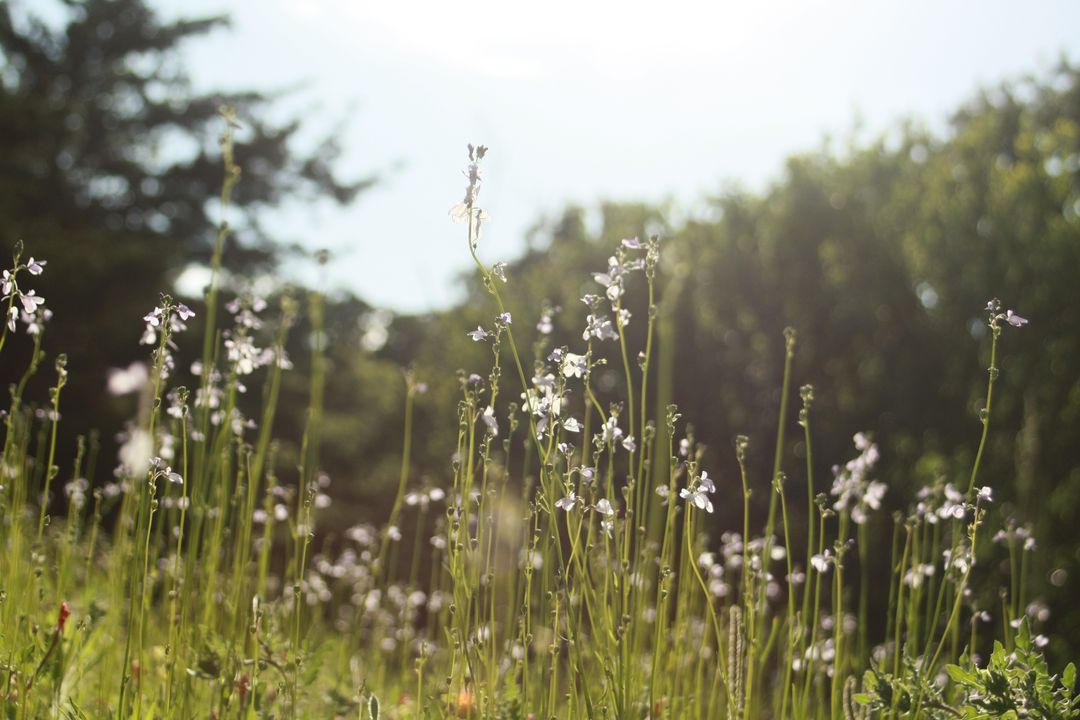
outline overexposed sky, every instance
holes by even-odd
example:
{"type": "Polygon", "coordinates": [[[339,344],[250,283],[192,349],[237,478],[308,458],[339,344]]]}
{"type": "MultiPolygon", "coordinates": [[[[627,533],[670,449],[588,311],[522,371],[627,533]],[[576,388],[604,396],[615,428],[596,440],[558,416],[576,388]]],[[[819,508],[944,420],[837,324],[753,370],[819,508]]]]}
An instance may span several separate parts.
{"type": "Polygon", "coordinates": [[[492,215],[480,250],[485,261],[510,260],[524,248],[525,230],[544,214],[555,215],[568,202],[591,204],[601,200],[673,200],[685,212],[698,212],[704,198],[734,184],[756,189],[779,177],[785,156],[820,146],[826,133],[844,140],[857,125],[867,137],[895,127],[908,116],[942,128],[947,114],[982,85],[1045,69],[1062,55],[1080,56],[1080,2],[804,0],[621,2],[372,2],[355,0],[160,0],[156,4],[167,16],[229,13],[234,27],[188,45],[186,61],[198,88],[295,89],[281,105],[284,112],[306,116],[313,135],[340,127],[346,177],[382,173],[383,182],[347,209],[297,203],[264,220],[279,236],[333,251],[330,283],[397,311],[421,311],[447,305],[459,297],[458,274],[470,267],[462,228],[450,222],[446,210],[462,198],[466,142],[491,146],[480,204],[492,215]]]}

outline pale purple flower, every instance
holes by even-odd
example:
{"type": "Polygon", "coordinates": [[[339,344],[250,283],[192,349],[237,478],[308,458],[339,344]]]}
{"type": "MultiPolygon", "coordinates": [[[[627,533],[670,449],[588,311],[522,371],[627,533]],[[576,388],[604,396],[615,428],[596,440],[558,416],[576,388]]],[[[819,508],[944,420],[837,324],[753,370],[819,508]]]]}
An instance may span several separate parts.
{"type": "Polygon", "coordinates": [[[594,507],[596,511],[601,514],[607,516],[613,516],[615,512],[610,502],[607,498],[601,498],[594,507]]]}
{"type": "Polygon", "coordinates": [[[37,296],[35,290],[31,290],[21,294],[19,298],[24,310],[28,314],[33,314],[39,306],[45,303],[44,298],[37,296]]]}
{"type": "Polygon", "coordinates": [[[47,265],[47,261],[41,260],[36,260],[32,255],[27,262],[27,269],[30,274],[35,276],[43,274],[44,266],[47,265]]]}
{"type": "Polygon", "coordinates": [[[635,238],[623,239],[620,244],[627,249],[641,249],[642,245],[638,237],[633,237],[635,238]]]}
{"type": "Polygon", "coordinates": [[[503,325],[510,325],[512,322],[512,318],[511,313],[507,312],[503,312],[497,316],[496,321],[503,325]]]}
{"type": "Polygon", "coordinates": [[[504,283],[508,282],[507,281],[506,271],[506,262],[498,262],[493,265],[492,270],[492,274],[494,275],[504,283]]]}
{"type": "Polygon", "coordinates": [[[468,332],[467,334],[473,341],[478,342],[485,340],[490,334],[479,325],[476,330],[468,332]]]}
{"type": "Polygon", "coordinates": [[[574,491],[570,491],[569,495],[556,501],[555,503],[555,507],[563,510],[569,513],[577,503],[578,499],[574,491]]]}
{"type": "Polygon", "coordinates": [[[563,421],[563,426],[566,431],[574,433],[580,432],[582,428],[581,423],[575,418],[569,417],[563,421]]]}
{"type": "Polygon", "coordinates": [[[1028,324],[1028,320],[1016,314],[1011,310],[1007,310],[1005,318],[1009,324],[1015,327],[1021,327],[1028,324]]]}

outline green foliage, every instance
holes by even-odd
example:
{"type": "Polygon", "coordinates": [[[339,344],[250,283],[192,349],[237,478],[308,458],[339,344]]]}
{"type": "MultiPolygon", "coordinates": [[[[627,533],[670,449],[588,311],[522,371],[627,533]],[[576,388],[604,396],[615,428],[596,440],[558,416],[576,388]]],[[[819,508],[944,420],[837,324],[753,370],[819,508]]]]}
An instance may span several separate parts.
{"type": "Polygon", "coordinates": [[[863,684],[867,691],[856,696],[858,702],[882,713],[898,713],[899,717],[968,718],[972,720],[1011,719],[1065,720],[1080,717],[1080,699],[1075,692],[1076,670],[1074,663],[1068,664],[1060,676],[1051,674],[1041,651],[1032,640],[1026,620],[1021,622],[1014,636],[1010,638],[1011,652],[1002,642],[995,641],[993,651],[984,667],[980,667],[966,654],[959,659],[959,664],[947,664],[944,669],[949,683],[944,683],[941,677],[931,678],[910,658],[903,663],[903,675],[896,676],[877,670],[867,671],[863,684]]]}

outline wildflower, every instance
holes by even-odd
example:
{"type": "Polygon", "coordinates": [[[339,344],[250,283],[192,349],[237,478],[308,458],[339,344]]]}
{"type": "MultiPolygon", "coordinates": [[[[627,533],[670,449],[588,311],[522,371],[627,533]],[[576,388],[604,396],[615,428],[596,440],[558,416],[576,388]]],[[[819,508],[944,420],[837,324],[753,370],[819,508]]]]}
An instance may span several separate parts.
{"type": "Polygon", "coordinates": [[[26,334],[33,336],[37,335],[42,332],[44,325],[52,316],[52,311],[46,308],[39,308],[38,312],[32,313],[21,312],[20,319],[26,327],[26,334]]]}
{"type": "Polygon", "coordinates": [[[692,503],[693,505],[710,513],[713,513],[713,506],[704,489],[699,486],[695,489],[683,488],[680,491],[680,497],[685,500],[692,503]]]}
{"type": "Polygon", "coordinates": [[[978,490],[978,497],[979,501],[989,503],[992,501],[992,489],[988,486],[984,486],[978,490]]]}
{"type": "Polygon", "coordinates": [[[501,261],[494,264],[491,270],[492,274],[505,283],[507,282],[506,269],[506,263],[501,261]]]}
{"type": "Polygon", "coordinates": [[[121,466],[125,475],[132,477],[141,476],[146,470],[150,461],[153,450],[153,441],[149,433],[142,429],[134,429],[129,435],[118,451],[121,466]]]}
{"type": "Polygon", "coordinates": [[[622,247],[629,249],[641,249],[642,245],[640,240],[636,237],[633,238],[625,239],[624,238],[621,242],[622,247]]]}
{"type": "Polygon", "coordinates": [[[571,377],[580,378],[588,372],[588,361],[586,356],[572,353],[565,353],[562,358],[561,365],[561,371],[564,377],[571,378],[571,377]]]}
{"type": "Polygon", "coordinates": [[[623,439],[622,444],[623,448],[628,451],[632,453],[636,451],[636,443],[633,435],[628,435],[623,439]]]}
{"type": "Polygon", "coordinates": [[[708,493],[715,493],[716,489],[714,482],[708,475],[707,471],[702,471],[698,480],[698,487],[708,493]]]}
{"type": "Polygon", "coordinates": [[[610,502],[607,498],[603,498],[598,501],[594,507],[595,510],[599,513],[606,516],[613,516],[615,512],[610,502]]]}
{"type": "Polygon", "coordinates": [[[479,342],[489,337],[489,333],[480,326],[478,326],[476,330],[468,332],[467,334],[474,342],[479,342]]]}
{"type": "Polygon", "coordinates": [[[617,340],[619,337],[613,326],[612,322],[609,318],[590,314],[586,317],[586,329],[583,333],[583,339],[588,340],[591,336],[601,340],[617,340]]]}
{"type": "Polygon", "coordinates": [[[512,322],[512,318],[511,313],[507,312],[503,312],[496,317],[496,323],[506,326],[510,325],[512,322]]]}
{"type": "Polygon", "coordinates": [[[34,289],[20,295],[19,299],[23,306],[24,311],[28,314],[34,314],[37,308],[45,302],[44,298],[37,296],[34,289]]]}
{"type": "Polygon", "coordinates": [[[569,432],[576,433],[581,431],[582,427],[581,423],[577,419],[570,417],[563,421],[563,428],[569,432]]]}
{"type": "Polygon", "coordinates": [[[1015,327],[1021,327],[1029,323],[1027,319],[1015,314],[1012,310],[1007,310],[1005,320],[1011,325],[1015,327]]]}
{"type": "Polygon", "coordinates": [[[233,363],[237,374],[242,375],[251,374],[258,367],[261,351],[255,347],[253,340],[248,335],[236,335],[238,336],[224,340],[228,360],[233,363]]]}
{"type": "Polygon", "coordinates": [[[42,274],[47,261],[41,260],[36,260],[32,255],[27,262],[27,269],[30,274],[37,276],[42,274]]]}
{"type": "Polygon", "coordinates": [[[1004,321],[1014,327],[1021,327],[1027,325],[1029,321],[1025,318],[1020,316],[1010,309],[1001,313],[1002,305],[998,298],[993,298],[987,304],[985,309],[989,315],[989,325],[996,331],[999,326],[998,323],[1004,321]]]}
{"type": "Polygon", "coordinates": [[[617,423],[618,419],[617,415],[613,415],[603,424],[601,436],[604,444],[613,444],[621,439],[623,435],[623,431],[618,427],[617,423]]]}
{"type": "Polygon", "coordinates": [[[551,316],[547,314],[541,316],[536,327],[541,334],[548,335],[553,331],[553,324],[551,316]]]}
{"type": "Polygon", "coordinates": [[[155,472],[155,477],[163,477],[172,483],[182,485],[184,481],[181,475],[173,471],[165,462],[161,457],[153,457],[150,461],[151,466],[155,472]]]}
{"type": "Polygon", "coordinates": [[[852,521],[859,525],[867,522],[869,511],[879,509],[887,487],[881,482],[868,480],[867,475],[871,472],[879,457],[877,446],[870,441],[867,435],[861,432],[854,435],[853,442],[860,455],[846,463],[843,468],[833,467],[834,479],[831,494],[838,498],[833,505],[835,511],[849,510],[852,521]]]}
{"type": "Polygon", "coordinates": [[[488,431],[492,437],[497,437],[499,433],[497,420],[495,416],[493,407],[489,405],[483,412],[480,417],[481,419],[487,427],[488,431]]]}
{"type": "Polygon", "coordinates": [[[829,550],[825,550],[825,552],[821,554],[814,554],[811,558],[811,565],[819,574],[823,574],[827,573],[831,565],[831,553],[829,550]]]}
{"type": "Polygon", "coordinates": [[[574,491],[570,491],[568,496],[560,499],[555,502],[555,507],[563,510],[569,513],[577,503],[578,499],[574,491]]]}

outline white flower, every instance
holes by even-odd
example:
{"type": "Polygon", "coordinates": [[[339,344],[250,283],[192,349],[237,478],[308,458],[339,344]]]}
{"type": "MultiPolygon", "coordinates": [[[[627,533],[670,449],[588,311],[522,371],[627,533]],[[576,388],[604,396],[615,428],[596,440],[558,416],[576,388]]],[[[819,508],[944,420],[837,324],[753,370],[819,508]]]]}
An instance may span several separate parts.
{"type": "Polygon", "coordinates": [[[497,437],[499,433],[497,420],[494,414],[493,407],[489,405],[483,412],[480,417],[487,427],[492,437],[497,437]]]}
{"type": "Polygon", "coordinates": [[[571,511],[578,501],[578,499],[574,491],[570,491],[569,495],[555,502],[555,507],[563,510],[567,512],[571,511]]]}
{"type": "Polygon", "coordinates": [[[588,340],[591,336],[601,340],[618,340],[618,335],[610,319],[606,317],[589,314],[586,319],[586,329],[583,333],[583,339],[588,340]]]}
{"type": "Polygon", "coordinates": [[[43,260],[36,260],[32,255],[27,262],[27,270],[32,275],[41,275],[47,262],[43,260]]]}
{"type": "Polygon", "coordinates": [[[610,502],[607,498],[602,498],[595,504],[595,510],[599,513],[606,516],[613,516],[615,512],[610,502]]]}
{"type": "Polygon", "coordinates": [[[814,554],[811,558],[811,564],[816,571],[821,574],[828,572],[830,565],[830,553],[827,549],[824,554],[814,554]]]}
{"type": "Polygon", "coordinates": [[[492,274],[505,283],[507,282],[507,277],[505,272],[506,266],[506,262],[498,262],[493,265],[492,270],[492,274]]]}
{"type": "Polygon", "coordinates": [[[572,353],[566,353],[563,357],[561,364],[561,371],[564,376],[568,378],[572,377],[581,378],[584,374],[588,372],[588,364],[586,356],[572,353]]]}
{"type": "Polygon", "coordinates": [[[608,538],[611,538],[613,534],[614,524],[613,520],[601,520],[601,527],[604,532],[608,538]]]}
{"type": "Polygon", "coordinates": [[[572,417],[568,417],[567,419],[563,421],[563,428],[569,432],[576,433],[581,431],[582,427],[581,423],[576,419],[572,417]]]}
{"type": "Polygon", "coordinates": [[[150,460],[151,465],[160,477],[164,477],[171,483],[182,485],[184,481],[181,475],[172,471],[171,467],[167,466],[161,457],[155,457],[150,460]]]}
{"type": "Polygon", "coordinates": [[[627,249],[640,249],[642,246],[639,238],[635,237],[634,238],[624,239],[620,242],[622,246],[627,249]]]}
{"type": "Polygon", "coordinates": [[[149,374],[145,363],[133,362],[125,369],[110,369],[108,373],[107,390],[111,395],[120,396],[134,392],[145,386],[149,379],[149,374]]]}
{"type": "Polygon", "coordinates": [[[505,325],[510,325],[512,322],[512,318],[511,313],[507,312],[503,312],[496,317],[496,322],[505,325]]]}
{"type": "Polygon", "coordinates": [[[709,493],[715,493],[716,488],[714,483],[706,471],[702,471],[698,483],[699,488],[709,493]]]}
{"type": "Polygon", "coordinates": [[[978,497],[979,501],[988,503],[992,502],[992,488],[988,486],[984,486],[978,490],[978,497]]]}
{"type": "Polygon", "coordinates": [[[693,505],[710,513],[713,513],[713,506],[710,500],[704,491],[700,490],[692,491],[687,488],[680,489],[680,497],[685,500],[692,503],[693,505]]]}
{"type": "Polygon", "coordinates": [[[636,451],[636,443],[633,435],[628,435],[623,439],[622,444],[623,448],[628,451],[632,453],[636,451]]]}
{"type": "Polygon", "coordinates": [[[120,462],[126,474],[133,477],[142,475],[148,467],[153,449],[153,441],[149,433],[141,428],[132,431],[128,439],[119,449],[119,456],[120,462]]]}
{"type": "Polygon", "coordinates": [[[468,332],[467,334],[473,341],[478,342],[486,339],[490,334],[480,326],[478,326],[476,330],[468,332]]]}

